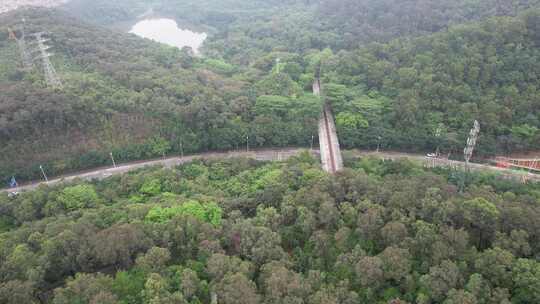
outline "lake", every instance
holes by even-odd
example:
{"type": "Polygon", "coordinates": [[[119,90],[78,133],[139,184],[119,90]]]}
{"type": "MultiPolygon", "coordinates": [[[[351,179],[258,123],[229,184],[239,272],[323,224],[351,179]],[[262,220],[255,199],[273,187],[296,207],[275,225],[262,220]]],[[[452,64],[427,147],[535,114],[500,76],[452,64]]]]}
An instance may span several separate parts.
{"type": "Polygon", "coordinates": [[[133,33],[141,37],[151,39],[155,41],[180,48],[187,46],[191,47],[197,55],[199,52],[199,48],[207,37],[207,33],[199,33],[184,29],[179,28],[177,23],[173,19],[160,18],[156,19],[146,19],[138,22],[131,28],[130,33],[133,33]]]}

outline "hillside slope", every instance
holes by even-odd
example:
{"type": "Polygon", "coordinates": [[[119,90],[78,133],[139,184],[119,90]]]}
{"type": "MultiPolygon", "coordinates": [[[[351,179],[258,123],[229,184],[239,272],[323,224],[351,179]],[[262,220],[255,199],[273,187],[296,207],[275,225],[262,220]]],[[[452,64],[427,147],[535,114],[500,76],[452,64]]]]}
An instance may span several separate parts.
{"type": "MultiPolygon", "coordinates": [[[[180,50],[141,39],[135,36],[84,24],[55,10],[32,9],[0,15],[0,51],[5,55],[0,60],[0,133],[2,144],[0,148],[0,175],[3,179],[13,174],[23,178],[39,176],[39,164],[43,164],[50,174],[109,163],[109,152],[113,152],[118,161],[160,156],[169,152],[190,152],[204,150],[229,149],[245,144],[245,134],[250,134],[255,144],[277,144],[261,122],[254,122],[260,115],[254,112],[254,97],[247,82],[239,76],[232,78],[236,68],[216,60],[205,60],[192,57],[188,50],[180,50]],[[45,88],[40,65],[36,62],[35,68],[30,72],[21,71],[16,43],[8,39],[7,27],[17,28],[23,15],[27,20],[27,33],[46,30],[50,33],[52,51],[55,55],[52,60],[64,82],[64,90],[53,91],[45,88]]],[[[279,118],[290,127],[289,132],[279,139],[281,145],[297,143],[300,138],[308,138],[310,126],[315,123],[318,107],[312,98],[302,99],[302,94],[293,100],[284,98],[285,105],[295,105],[295,110],[279,118]],[[303,113],[304,119],[298,120],[295,113],[303,113]]],[[[273,121],[273,126],[279,125],[280,121],[273,121]]]]}
{"type": "Polygon", "coordinates": [[[323,66],[323,91],[334,107],[340,140],[347,147],[374,148],[379,144],[384,148],[423,151],[435,150],[437,146],[459,157],[469,129],[476,118],[483,125],[476,155],[485,156],[539,148],[539,52],[540,12],[533,10],[515,17],[495,17],[481,22],[455,26],[446,31],[416,38],[404,38],[336,52],[329,50],[288,51],[284,49],[264,51],[251,49],[258,54],[256,61],[234,65],[215,57],[197,58],[191,56],[189,50],[180,50],[141,39],[134,36],[83,23],[56,10],[29,10],[0,15],[0,51],[7,56],[0,57],[0,86],[3,93],[0,97],[0,177],[7,180],[14,174],[21,179],[39,178],[39,165],[44,165],[49,175],[101,165],[110,164],[110,151],[120,161],[207,150],[232,149],[245,146],[247,137],[251,146],[309,145],[314,132],[321,102],[308,92],[319,65],[323,66]],[[45,88],[39,65],[30,72],[21,71],[16,43],[8,39],[7,27],[16,28],[23,16],[27,16],[29,33],[49,29],[54,54],[53,61],[65,83],[64,90],[52,91],[45,88]]]}
{"type": "Polygon", "coordinates": [[[514,16],[527,9],[540,7],[540,0],[503,1],[499,0],[411,0],[407,1],[397,0],[273,0],[269,1],[255,0],[250,1],[240,0],[152,0],[119,0],[115,1],[97,0],[73,0],[64,6],[65,10],[89,22],[109,26],[121,22],[130,22],[147,13],[176,19],[179,23],[201,26],[211,33],[211,38],[206,43],[205,51],[207,55],[226,59],[237,64],[252,64],[270,51],[284,51],[305,54],[314,49],[320,50],[329,47],[335,50],[357,48],[371,42],[387,42],[395,38],[419,36],[446,30],[449,27],[457,24],[480,21],[493,16],[514,16]]]}
{"type": "MultiPolygon", "coordinates": [[[[475,118],[481,125],[481,134],[478,144],[478,153],[483,154],[504,154],[513,151],[540,149],[540,11],[536,10],[524,14],[519,17],[495,17],[479,23],[453,27],[449,31],[415,39],[399,39],[386,44],[372,44],[367,47],[348,52],[341,52],[329,60],[325,69],[328,73],[326,81],[347,86],[331,86],[336,110],[357,115],[356,120],[367,119],[371,127],[364,128],[357,137],[344,137],[347,145],[356,146],[365,144],[369,139],[374,143],[379,135],[388,145],[412,148],[427,147],[439,144],[459,153],[475,118]]],[[[341,123],[341,131],[348,134],[347,124],[341,123]]]]}

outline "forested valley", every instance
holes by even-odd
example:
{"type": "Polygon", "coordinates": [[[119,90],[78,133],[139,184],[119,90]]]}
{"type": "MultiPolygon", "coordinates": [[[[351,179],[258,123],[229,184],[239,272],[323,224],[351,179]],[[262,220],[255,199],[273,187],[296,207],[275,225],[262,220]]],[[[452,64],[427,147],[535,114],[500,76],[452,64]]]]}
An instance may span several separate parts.
{"type": "Polygon", "coordinates": [[[540,299],[540,223],[540,184],[523,185],[484,174],[471,174],[466,190],[461,193],[456,177],[457,171],[437,169],[432,171],[405,160],[392,162],[373,158],[346,159],[347,168],[335,176],[323,172],[317,160],[307,153],[284,162],[265,163],[244,159],[192,162],[172,169],[150,168],[94,182],[79,181],[66,185],[42,188],[10,198],[3,193],[0,197],[0,303],[106,304],[171,303],[211,303],[236,304],[281,303],[331,304],[336,303],[427,303],[464,304],[538,303],[540,299]]]}
{"type": "MultiPolygon", "coordinates": [[[[479,120],[481,129],[472,160],[540,150],[540,0],[531,0],[117,0],[74,0],[54,9],[24,8],[0,14],[0,189],[13,177],[19,182],[110,165],[112,155],[118,163],[211,151],[310,146],[315,141],[323,100],[333,111],[341,148],[427,153],[437,150],[460,161],[472,122],[479,120]],[[126,25],[149,15],[174,19],[180,26],[209,33],[198,55],[191,47],[175,48],[127,33],[126,25]],[[30,34],[45,31],[51,59],[63,86],[48,88],[41,65],[35,60],[32,68],[23,68],[20,52],[23,24],[28,49],[35,58],[37,41],[30,34]],[[322,84],[322,98],[311,93],[317,76],[322,84]]],[[[540,304],[540,184],[506,179],[500,174],[440,167],[432,169],[412,161],[361,157],[344,150],[345,169],[333,175],[324,171],[313,150],[282,161],[267,162],[241,158],[197,160],[168,168],[148,167],[98,180],[81,180],[40,186],[28,192],[0,192],[0,304],[456,304],[540,304]]]]}
{"type": "Polygon", "coordinates": [[[540,14],[537,1],[455,1],[451,3],[418,1],[219,1],[96,1],[74,0],[62,8],[50,10],[38,9],[17,10],[0,16],[0,139],[0,180],[6,180],[15,174],[21,181],[40,178],[40,164],[52,175],[110,164],[109,152],[113,152],[118,162],[213,150],[239,149],[249,137],[251,147],[308,146],[315,132],[321,101],[310,93],[316,70],[322,69],[323,91],[334,107],[340,140],[345,148],[373,149],[379,144],[385,149],[408,151],[432,151],[438,146],[457,159],[474,118],[481,121],[482,131],[476,152],[479,158],[538,149],[540,145],[539,48],[540,14]],[[190,49],[180,50],[135,37],[107,27],[145,13],[149,9],[175,18],[180,22],[204,28],[210,35],[203,48],[203,57],[193,57],[190,49]],[[39,66],[30,71],[21,70],[17,44],[8,37],[8,27],[17,30],[25,16],[29,33],[47,29],[52,39],[53,62],[65,84],[63,90],[47,90],[39,66]],[[182,18],[184,11],[192,12],[182,18]]]}

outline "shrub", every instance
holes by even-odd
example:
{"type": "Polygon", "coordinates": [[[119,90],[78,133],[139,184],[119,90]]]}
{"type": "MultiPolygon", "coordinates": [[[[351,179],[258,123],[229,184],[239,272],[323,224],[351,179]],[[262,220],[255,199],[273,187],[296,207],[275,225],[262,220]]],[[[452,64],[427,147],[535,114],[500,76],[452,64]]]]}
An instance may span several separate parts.
{"type": "Polygon", "coordinates": [[[158,206],[151,209],[146,216],[146,221],[152,222],[163,223],[168,221],[177,216],[192,216],[202,221],[208,222],[215,226],[219,226],[221,222],[222,210],[217,204],[213,203],[202,204],[196,201],[189,201],[177,206],[163,208],[158,206]]]}

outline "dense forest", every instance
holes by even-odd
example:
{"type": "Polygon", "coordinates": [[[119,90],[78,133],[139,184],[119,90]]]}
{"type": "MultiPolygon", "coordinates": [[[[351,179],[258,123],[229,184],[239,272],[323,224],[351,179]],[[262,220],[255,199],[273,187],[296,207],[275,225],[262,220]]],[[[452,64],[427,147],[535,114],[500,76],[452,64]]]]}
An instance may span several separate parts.
{"type": "Polygon", "coordinates": [[[483,127],[476,154],[481,157],[538,149],[540,145],[539,49],[540,11],[527,9],[538,7],[537,1],[456,1],[451,3],[418,1],[332,1],[184,1],[98,1],[74,0],[59,10],[27,9],[0,15],[0,70],[0,181],[15,175],[21,180],[39,178],[41,164],[50,175],[110,164],[109,153],[113,152],[118,162],[209,150],[238,149],[249,138],[250,146],[307,146],[315,134],[321,101],[309,93],[316,71],[322,69],[324,98],[332,102],[342,145],[347,148],[374,148],[379,144],[386,149],[432,152],[438,146],[458,159],[471,124],[477,118],[483,127]],[[189,47],[179,50],[103,27],[135,19],[149,10],[204,29],[211,35],[203,47],[203,57],[194,57],[189,47]],[[30,70],[22,70],[17,45],[8,35],[8,26],[20,37],[22,17],[26,19],[27,34],[47,29],[50,34],[54,63],[64,83],[63,90],[46,89],[39,62],[30,70]]]}
{"type": "MultiPolygon", "coordinates": [[[[475,159],[540,149],[540,0],[117,0],[73,0],[58,9],[22,9],[0,15],[0,185],[14,176],[20,181],[40,178],[40,164],[50,176],[110,164],[110,153],[120,162],[207,151],[261,147],[309,146],[316,132],[323,99],[333,108],[341,147],[425,152],[437,149],[459,159],[474,119],[482,124],[475,159]],[[203,30],[210,34],[199,57],[189,48],[173,48],[123,32],[125,25],[146,15],[174,18],[180,25],[203,30]],[[22,68],[18,43],[9,36],[9,29],[21,39],[23,17],[28,49],[37,48],[31,33],[46,31],[53,63],[63,83],[62,88],[48,89],[38,60],[31,69],[22,68]],[[322,78],[322,99],[310,93],[316,74],[322,78]]],[[[427,168],[413,162],[352,157],[344,152],[345,169],[335,175],[326,174],[312,154],[307,152],[283,162],[262,162],[248,159],[198,160],[171,168],[149,167],[101,180],[73,182],[10,195],[0,191],[0,304],[359,304],[540,304],[540,184],[515,183],[494,174],[465,172],[449,168],[427,168]]]]}
{"type": "Polygon", "coordinates": [[[197,161],[171,169],[149,168],[99,181],[45,187],[10,198],[3,192],[0,196],[0,303],[12,304],[25,303],[80,304],[201,303],[240,304],[272,303],[323,304],[363,303],[528,304],[540,302],[540,185],[518,184],[487,175],[470,175],[465,189],[461,192],[455,171],[425,169],[408,161],[386,162],[376,159],[346,159],[347,168],[335,177],[324,173],[315,159],[307,153],[284,162],[267,163],[244,159],[197,161]]]}
{"type": "Polygon", "coordinates": [[[483,126],[478,151],[480,157],[539,149],[540,145],[539,95],[540,63],[539,38],[540,11],[527,9],[538,6],[536,1],[458,1],[450,4],[413,1],[397,4],[393,1],[273,1],[177,2],[173,1],[97,1],[75,0],[59,10],[22,10],[0,15],[0,51],[7,56],[0,57],[0,156],[0,180],[16,175],[21,180],[39,178],[41,164],[50,175],[108,164],[111,151],[119,162],[166,155],[238,148],[249,138],[252,146],[307,146],[315,134],[321,101],[309,93],[317,69],[322,68],[324,97],[332,102],[342,145],[348,148],[372,148],[380,144],[389,150],[432,151],[438,146],[457,157],[474,118],[483,126]],[[190,49],[179,50],[102,27],[135,19],[149,10],[176,18],[180,22],[202,27],[211,34],[203,48],[204,57],[194,57],[190,49]],[[27,33],[48,29],[55,55],[52,59],[65,85],[63,90],[52,91],[45,88],[40,66],[37,62],[32,70],[21,69],[17,45],[8,35],[8,26],[21,36],[20,19],[27,19],[27,33]],[[183,18],[187,9],[194,12],[183,18]]]}
{"type": "MultiPolygon", "coordinates": [[[[15,68],[18,62],[17,45],[8,39],[7,30],[0,33],[0,49],[5,50],[9,57],[2,57],[0,109],[0,134],[2,138],[0,176],[17,174],[21,179],[38,176],[40,163],[44,164],[48,172],[55,174],[68,170],[108,164],[108,151],[112,151],[119,161],[160,156],[172,151],[189,153],[204,150],[232,149],[245,143],[246,134],[253,138],[253,145],[288,145],[300,143],[307,144],[316,125],[320,104],[318,99],[296,87],[288,75],[272,73],[260,76],[259,95],[244,75],[234,74],[236,68],[219,60],[194,58],[190,52],[145,41],[134,36],[88,26],[54,11],[33,10],[23,12],[28,19],[27,31],[34,32],[46,27],[52,34],[55,53],[53,60],[64,82],[64,89],[57,91],[46,90],[39,67],[27,73],[15,68]],[[297,92],[297,96],[264,96],[281,93],[288,85],[297,92]],[[281,105],[269,102],[278,98],[281,105]]],[[[7,15],[7,25],[12,26],[24,14],[7,15]]]]}
{"type": "Polygon", "coordinates": [[[212,38],[207,44],[207,52],[223,56],[236,63],[256,61],[260,57],[274,50],[280,50],[298,53],[303,53],[309,50],[330,47],[335,50],[355,48],[367,43],[376,42],[387,42],[395,38],[406,36],[417,36],[442,31],[453,25],[481,20],[493,16],[515,16],[524,10],[539,7],[539,0],[457,0],[453,1],[435,0],[411,0],[407,1],[393,0],[273,0],[267,1],[221,0],[188,1],[170,0],[121,0],[117,1],[97,0],[71,0],[64,9],[86,21],[101,25],[113,25],[119,22],[132,20],[150,10],[157,14],[174,18],[181,22],[202,26],[214,34],[212,38]]]}
{"type": "MultiPolygon", "coordinates": [[[[508,152],[540,148],[540,94],[538,85],[540,81],[540,37],[536,31],[540,23],[540,14],[531,13],[519,18],[493,18],[479,24],[455,27],[446,32],[420,38],[395,40],[388,44],[372,44],[367,47],[348,52],[342,51],[328,61],[328,93],[333,95],[334,108],[344,115],[355,116],[357,121],[367,120],[369,124],[359,124],[365,129],[368,125],[381,124],[380,133],[388,142],[403,148],[412,148],[419,145],[427,148],[435,142],[446,146],[447,151],[459,147],[471,126],[470,121],[477,119],[482,124],[481,153],[492,154],[504,154],[508,152]],[[372,115],[388,107],[388,116],[372,115]],[[366,92],[370,98],[363,96],[366,92]]],[[[343,134],[352,134],[342,139],[349,146],[360,146],[369,140],[369,132],[359,132],[355,128],[343,130],[343,134]],[[351,136],[360,133],[364,136],[351,136]]],[[[372,138],[378,134],[372,129],[372,138]]]]}

